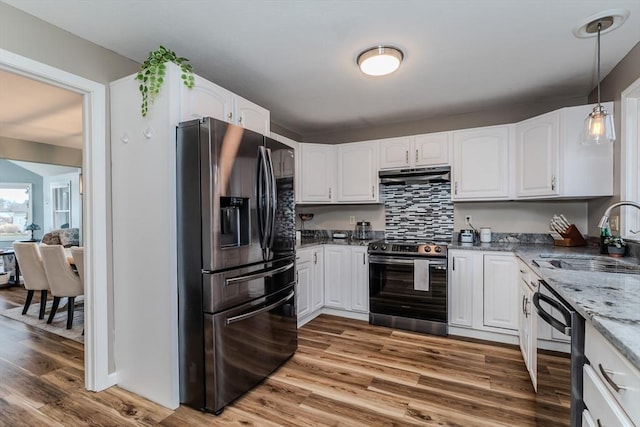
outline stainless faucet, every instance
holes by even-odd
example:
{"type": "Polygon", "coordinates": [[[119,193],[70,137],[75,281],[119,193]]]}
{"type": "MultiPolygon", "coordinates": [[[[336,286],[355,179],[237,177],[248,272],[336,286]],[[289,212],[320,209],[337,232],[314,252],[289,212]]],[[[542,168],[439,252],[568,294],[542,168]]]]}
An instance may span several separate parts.
{"type": "Polygon", "coordinates": [[[617,207],[626,205],[630,206],[634,206],[640,210],[640,203],[635,202],[631,201],[621,201],[616,203],[615,203],[608,207],[605,211],[598,224],[598,228],[601,230],[605,229],[609,230],[609,218],[611,211],[617,207]]]}

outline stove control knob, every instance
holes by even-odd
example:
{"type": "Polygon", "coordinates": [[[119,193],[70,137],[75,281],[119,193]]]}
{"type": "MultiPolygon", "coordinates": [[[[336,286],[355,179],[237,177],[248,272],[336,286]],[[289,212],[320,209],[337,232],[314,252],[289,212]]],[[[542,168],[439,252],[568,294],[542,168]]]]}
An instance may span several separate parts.
{"type": "Polygon", "coordinates": [[[436,250],[434,251],[438,253],[442,252],[442,247],[438,246],[435,246],[434,250],[436,250]]]}
{"type": "Polygon", "coordinates": [[[382,245],[381,248],[381,250],[386,251],[387,249],[387,245],[382,245]]]}
{"type": "Polygon", "coordinates": [[[376,245],[372,245],[372,250],[377,250],[378,248],[378,246],[376,245]]]}
{"type": "Polygon", "coordinates": [[[428,253],[431,252],[431,247],[429,246],[425,246],[424,251],[428,253]]]}

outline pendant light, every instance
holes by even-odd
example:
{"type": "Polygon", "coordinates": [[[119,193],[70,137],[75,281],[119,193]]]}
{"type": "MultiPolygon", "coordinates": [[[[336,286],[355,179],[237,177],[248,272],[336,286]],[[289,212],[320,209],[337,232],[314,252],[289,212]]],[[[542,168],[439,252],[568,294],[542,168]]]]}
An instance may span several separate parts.
{"type": "Polygon", "coordinates": [[[394,47],[388,46],[377,46],[366,50],[359,54],[357,58],[357,63],[363,73],[373,76],[381,76],[389,74],[398,69],[403,59],[403,55],[402,51],[394,47]]]}
{"type": "Polygon", "coordinates": [[[614,21],[613,17],[608,16],[596,20],[589,23],[586,28],[586,32],[591,34],[597,31],[597,104],[585,120],[582,144],[589,145],[611,143],[615,142],[615,131],[613,117],[601,104],[600,91],[600,41],[601,31],[610,27],[614,21]]]}

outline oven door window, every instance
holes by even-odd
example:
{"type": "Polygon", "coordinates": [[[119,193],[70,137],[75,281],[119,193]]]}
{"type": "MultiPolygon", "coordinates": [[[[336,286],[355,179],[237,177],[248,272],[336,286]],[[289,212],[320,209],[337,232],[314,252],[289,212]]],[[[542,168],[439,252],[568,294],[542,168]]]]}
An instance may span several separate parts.
{"type": "Polygon", "coordinates": [[[370,311],[374,313],[436,321],[447,322],[447,283],[446,262],[429,264],[428,285],[414,283],[414,269],[413,260],[407,259],[397,263],[388,261],[380,262],[370,262],[370,311]],[[425,288],[429,290],[416,290],[425,288]]]}

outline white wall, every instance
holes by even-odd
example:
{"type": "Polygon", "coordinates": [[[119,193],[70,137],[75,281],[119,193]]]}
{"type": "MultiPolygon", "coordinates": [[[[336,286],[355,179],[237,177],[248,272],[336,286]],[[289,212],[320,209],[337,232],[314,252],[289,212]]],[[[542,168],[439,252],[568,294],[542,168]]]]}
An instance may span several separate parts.
{"type": "MultiPolygon", "coordinates": [[[[313,213],[314,217],[312,220],[305,222],[304,226],[306,230],[317,229],[344,230],[354,230],[355,224],[349,224],[349,216],[355,216],[355,221],[371,221],[372,230],[383,231],[385,227],[385,216],[384,205],[380,204],[376,205],[300,205],[296,206],[296,213],[313,213]]],[[[301,220],[296,216],[296,229],[301,229],[301,220]]]]}

